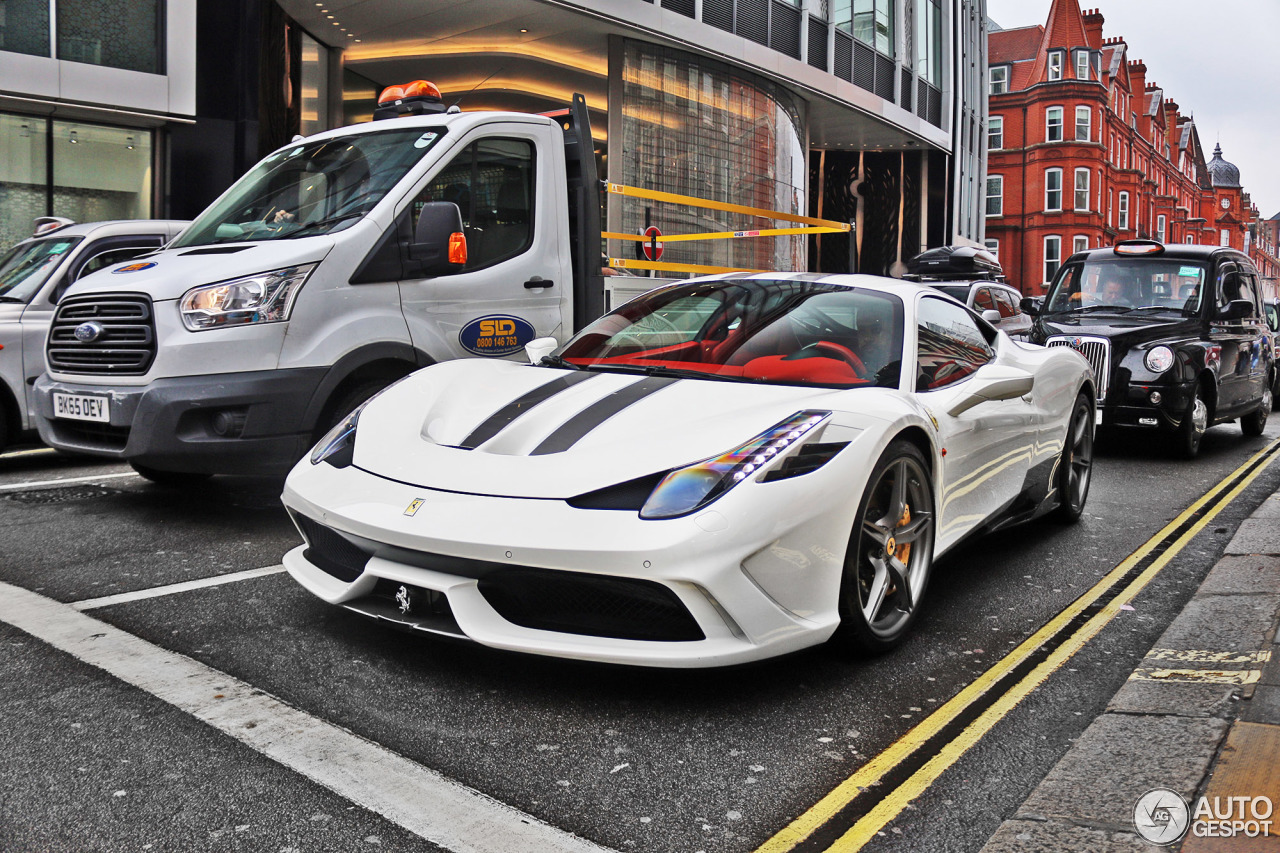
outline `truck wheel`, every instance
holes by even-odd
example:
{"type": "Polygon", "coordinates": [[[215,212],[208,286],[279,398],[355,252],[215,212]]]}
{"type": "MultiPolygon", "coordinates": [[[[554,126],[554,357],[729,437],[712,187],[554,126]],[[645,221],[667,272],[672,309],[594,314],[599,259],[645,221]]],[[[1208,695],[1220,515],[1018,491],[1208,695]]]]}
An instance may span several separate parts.
{"type": "Polygon", "coordinates": [[[391,383],[394,379],[388,380],[374,380],[365,382],[354,387],[340,396],[336,396],[326,407],[324,413],[316,427],[314,441],[318,441],[351,412],[379,391],[391,383]]]}
{"type": "Polygon", "coordinates": [[[3,402],[0,402],[0,452],[2,452],[8,443],[9,438],[8,421],[9,414],[3,402]]]}
{"type": "Polygon", "coordinates": [[[181,487],[195,485],[209,479],[213,475],[206,473],[182,472],[165,471],[130,462],[131,466],[137,474],[150,481],[159,485],[175,487],[181,487]]]}
{"type": "Polygon", "coordinates": [[[1273,407],[1273,393],[1269,383],[1264,390],[1263,398],[1254,412],[1241,418],[1240,422],[1243,434],[1252,437],[1262,436],[1269,415],[1273,407]]]}
{"type": "Polygon", "coordinates": [[[1173,447],[1176,455],[1186,459],[1193,459],[1198,455],[1203,435],[1208,426],[1208,409],[1202,383],[1198,383],[1191,401],[1183,414],[1180,425],[1173,437],[1173,447]]]}

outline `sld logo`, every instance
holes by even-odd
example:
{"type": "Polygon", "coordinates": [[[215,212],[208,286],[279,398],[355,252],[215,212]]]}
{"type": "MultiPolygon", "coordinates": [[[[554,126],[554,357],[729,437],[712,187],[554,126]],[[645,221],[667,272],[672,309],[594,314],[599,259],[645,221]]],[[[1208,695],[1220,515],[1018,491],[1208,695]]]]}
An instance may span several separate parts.
{"type": "Polygon", "coordinates": [[[480,337],[508,336],[516,334],[516,326],[514,321],[509,319],[501,319],[499,320],[484,320],[480,321],[480,337]]]}
{"type": "Polygon", "coordinates": [[[522,318],[506,315],[491,315],[486,317],[478,318],[466,324],[459,333],[459,341],[462,347],[472,354],[487,356],[504,356],[517,352],[527,343],[535,337],[534,327],[522,318]]]}

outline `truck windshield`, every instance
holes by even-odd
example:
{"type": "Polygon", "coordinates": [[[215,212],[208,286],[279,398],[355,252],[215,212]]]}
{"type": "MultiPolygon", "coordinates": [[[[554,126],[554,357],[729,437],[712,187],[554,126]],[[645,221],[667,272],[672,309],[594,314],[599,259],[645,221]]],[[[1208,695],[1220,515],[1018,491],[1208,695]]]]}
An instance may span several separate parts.
{"type": "Polygon", "coordinates": [[[445,129],[418,126],[311,141],[304,140],[270,155],[239,180],[224,197],[207,210],[171,245],[176,248],[221,243],[287,239],[328,234],[348,228],[370,211],[445,134],[445,129]]]}
{"type": "Polygon", "coordinates": [[[659,289],[632,301],[588,326],[548,360],[550,364],[570,368],[784,385],[809,385],[843,388],[866,386],[897,387],[902,358],[904,309],[900,298],[880,292],[819,282],[726,279],[659,289]]]}
{"type": "Polygon", "coordinates": [[[1068,265],[1060,273],[1053,285],[1046,301],[1045,313],[1097,312],[1136,313],[1195,315],[1199,312],[1206,279],[1206,267],[1200,262],[1172,259],[1117,257],[1068,265]]]}
{"type": "Polygon", "coordinates": [[[13,247],[0,258],[0,302],[27,303],[56,269],[82,237],[61,237],[21,243],[13,247]]]}

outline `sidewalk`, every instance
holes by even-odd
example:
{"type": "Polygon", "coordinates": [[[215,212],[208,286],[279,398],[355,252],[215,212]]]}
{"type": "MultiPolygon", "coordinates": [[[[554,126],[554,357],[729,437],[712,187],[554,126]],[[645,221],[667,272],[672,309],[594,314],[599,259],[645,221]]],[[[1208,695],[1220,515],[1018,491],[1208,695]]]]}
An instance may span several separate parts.
{"type": "Polygon", "coordinates": [[[1011,817],[1005,821],[982,849],[982,853],[1021,853],[1079,851],[1094,853],[1151,853],[1159,848],[1194,853],[1280,853],[1280,645],[1275,642],[1280,599],[1280,495],[1278,491],[1244,522],[1198,591],[1100,715],[1011,817]],[[1181,841],[1164,848],[1142,837],[1133,820],[1139,798],[1150,821],[1143,827],[1154,837],[1172,820],[1171,834],[1192,823],[1181,841]],[[1171,793],[1143,796],[1161,787],[1180,795],[1185,806],[1171,793]],[[1204,809],[1216,805],[1219,813],[1206,816],[1204,809]]]}

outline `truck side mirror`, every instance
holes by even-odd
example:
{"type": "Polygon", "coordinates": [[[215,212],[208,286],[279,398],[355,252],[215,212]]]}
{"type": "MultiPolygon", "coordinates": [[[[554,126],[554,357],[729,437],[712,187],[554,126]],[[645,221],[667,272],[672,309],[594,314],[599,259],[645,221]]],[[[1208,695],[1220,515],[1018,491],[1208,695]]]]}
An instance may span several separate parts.
{"type": "Polygon", "coordinates": [[[1022,297],[1019,303],[1019,306],[1023,312],[1031,316],[1038,316],[1041,312],[1043,304],[1043,299],[1038,297],[1022,297]]]}
{"type": "Polygon", "coordinates": [[[1220,308],[1217,314],[1217,319],[1224,321],[1230,321],[1246,319],[1252,316],[1254,312],[1254,304],[1249,300],[1241,299],[1232,300],[1225,306],[1220,308]]]}
{"type": "Polygon", "coordinates": [[[409,259],[415,263],[415,274],[422,276],[434,276],[451,274],[463,270],[467,259],[466,242],[459,208],[454,202],[427,202],[421,209],[414,232],[413,241],[408,248],[409,259]]]}

